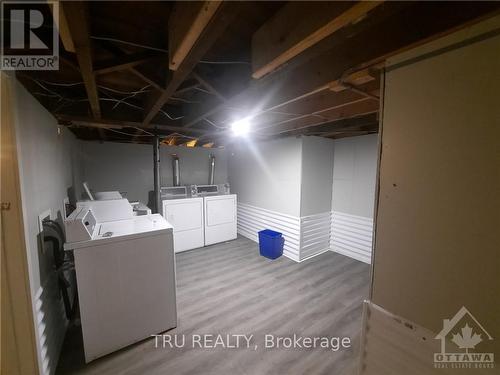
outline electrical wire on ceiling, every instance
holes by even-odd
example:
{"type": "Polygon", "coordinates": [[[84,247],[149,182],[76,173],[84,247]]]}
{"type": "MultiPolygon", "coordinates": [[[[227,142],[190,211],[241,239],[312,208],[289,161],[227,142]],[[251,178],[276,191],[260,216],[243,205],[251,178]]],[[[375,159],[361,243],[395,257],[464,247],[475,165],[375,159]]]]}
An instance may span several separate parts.
{"type": "Polygon", "coordinates": [[[226,130],[229,128],[221,126],[220,126],[216,124],[207,118],[204,118],[205,121],[211,125],[219,129],[222,129],[226,130]]]}
{"type": "Polygon", "coordinates": [[[172,96],[168,99],[170,100],[174,100],[186,103],[193,104],[198,104],[202,102],[198,101],[193,101],[182,98],[177,97],[173,96],[172,96]]]}
{"type": "Polygon", "coordinates": [[[236,64],[251,65],[251,63],[246,61],[214,61],[200,60],[199,63],[208,64],[220,65],[229,64],[236,64]]]}
{"type": "Polygon", "coordinates": [[[164,111],[165,110],[160,109],[160,111],[158,111],[168,118],[173,121],[179,120],[184,118],[185,116],[172,117],[171,115],[164,111]]]}
{"type": "Polygon", "coordinates": [[[160,48],[147,45],[140,44],[119,39],[109,37],[95,36],[90,36],[91,39],[107,41],[111,41],[114,42],[128,45],[157,51],[161,52],[168,53],[168,50],[160,48]]]}
{"type": "MultiPolygon", "coordinates": [[[[59,98],[59,102],[63,101],[54,111],[55,113],[67,105],[76,102],[82,102],[89,101],[88,98],[71,98],[65,97],[46,87],[42,82],[49,85],[76,85],[80,83],[59,83],[39,80],[27,77],[51,95],[50,97],[59,98]]],[[[141,93],[147,92],[146,88],[147,88],[151,85],[148,85],[139,90],[127,92],[118,90],[101,85],[98,85],[99,88],[111,91],[112,92],[123,95],[132,95],[127,98],[117,99],[112,97],[106,98],[99,98],[100,101],[109,101],[117,103],[112,109],[116,109],[116,106],[120,104],[124,104],[132,108],[143,111],[144,108],[125,101],[127,99],[141,93]]],[[[179,120],[185,117],[184,116],[174,117],[169,114],[163,110],[159,110],[163,115],[173,121],[179,120]]],[[[48,96],[47,94],[39,93],[34,93],[43,96],[48,96]]]]}
{"type": "Polygon", "coordinates": [[[83,84],[83,81],[79,82],[64,83],[58,82],[52,82],[44,80],[39,79],[38,81],[42,82],[46,84],[57,86],[69,87],[83,84]]]}
{"type": "Polygon", "coordinates": [[[213,93],[211,91],[204,89],[200,87],[195,87],[194,89],[199,91],[202,92],[213,95],[213,93]]]}
{"type": "MultiPolygon", "coordinates": [[[[168,53],[168,50],[161,48],[151,46],[132,42],[119,39],[110,37],[96,36],[90,36],[91,39],[109,41],[123,44],[137,47],[152,50],[161,52],[168,53]]],[[[251,63],[246,61],[218,61],[200,60],[199,63],[208,64],[220,64],[222,65],[227,64],[238,64],[251,65],[251,63]]]]}
{"type": "MultiPolygon", "coordinates": [[[[125,132],[110,128],[103,128],[106,130],[123,135],[137,137],[148,137],[155,136],[154,134],[147,132],[145,132],[149,134],[133,134],[125,132]]],[[[135,128],[135,129],[144,131],[144,129],[139,128],[135,128]]]]}
{"type": "Polygon", "coordinates": [[[114,93],[115,93],[123,95],[135,95],[146,92],[148,92],[151,90],[147,90],[145,89],[151,86],[149,85],[147,85],[140,89],[141,90],[131,91],[123,91],[115,89],[102,85],[96,85],[100,88],[108,90],[114,93]]]}

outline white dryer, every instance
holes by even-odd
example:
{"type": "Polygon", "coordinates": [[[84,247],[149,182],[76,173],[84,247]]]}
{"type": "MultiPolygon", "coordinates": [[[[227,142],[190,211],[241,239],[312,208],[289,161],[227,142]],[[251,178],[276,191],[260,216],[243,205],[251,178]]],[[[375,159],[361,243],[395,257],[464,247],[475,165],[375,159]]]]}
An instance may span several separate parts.
{"type": "Polygon", "coordinates": [[[226,195],[222,195],[206,196],[203,198],[204,202],[204,227],[205,245],[209,245],[221,242],[232,240],[237,238],[237,196],[234,194],[228,194],[226,195]]]}
{"type": "Polygon", "coordinates": [[[176,308],[175,264],[172,235],[172,226],[159,214],[137,216],[123,220],[99,222],[92,212],[92,208],[80,206],[66,220],[67,238],[65,249],[74,251],[85,358],[87,362],[149,337],[175,327],[177,323],[176,308]]]}
{"type": "Polygon", "coordinates": [[[175,253],[202,247],[205,245],[204,223],[204,203],[203,198],[199,198],[192,198],[170,199],[163,200],[163,215],[168,222],[172,224],[173,228],[174,246],[175,253]]]}

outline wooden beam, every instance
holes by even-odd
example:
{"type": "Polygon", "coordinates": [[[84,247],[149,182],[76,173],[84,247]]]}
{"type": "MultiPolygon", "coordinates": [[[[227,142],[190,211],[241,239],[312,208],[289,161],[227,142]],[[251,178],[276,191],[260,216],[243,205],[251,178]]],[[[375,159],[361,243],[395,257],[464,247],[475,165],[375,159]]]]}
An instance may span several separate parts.
{"type": "Polygon", "coordinates": [[[254,72],[252,77],[258,79],[275,70],[293,58],[340,29],[362,18],[370,11],[380,5],[383,1],[361,1],[352,5],[340,2],[291,2],[287,4],[272,18],[259,29],[252,37],[252,60],[254,72]],[[346,5],[350,6],[345,9],[346,5]]]}
{"type": "MultiPolygon", "coordinates": [[[[133,74],[144,81],[152,86],[159,91],[163,91],[165,88],[166,82],[159,82],[155,77],[151,77],[150,74],[146,73],[141,67],[136,66],[134,67],[129,67],[128,70],[133,74]]],[[[107,41],[98,41],[99,46],[114,55],[118,58],[126,56],[126,53],[111,43],[107,41]]]]}
{"type": "Polygon", "coordinates": [[[194,1],[192,2],[179,2],[175,3],[171,14],[169,18],[168,27],[169,53],[169,68],[174,71],[179,68],[199,38],[202,33],[213,18],[222,2],[220,1],[194,1]]]}
{"type": "Polygon", "coordinates": [[[64,13],[75,49],[79,66],[89,101],[92,113],[95,118],[101,118],[101,113],[97,87],[93,71],[92,57],[87,8],[86,4],[82,2],[60,2],[60,12],[64,13]]]}
{"type": "Polygon", "coordinates": [[[331,123],[329,122],[353,118],[378,112],[379,108],[378,102],[365,98],[364,99],[335,108],[323,111],[322,114],[325,118],[319,121],[313,117],[309,117],[297,120],[295,122],[283,124],[271,127],[268,131],[260,132],[260,134],[272,135],[276,135],[298,130],[302,130],[311,127],[331,123]]]}
{"type": "MultiPolygon", "coordinates": [[[[87,4],[80,1],[76,2],[60,2],[60,13],[66,21],[69,32],[76,54],[81,75],[83,80],[92,114],[94,118],[101,118],[101,112],[97,86],[93,72],[92,56],[89,25],[87,4]]],[[[100,138],[106,140],[106,135],[102,129],[98,129],[100,138]]]]}
{"type": "Polygon", "coordinates": [[[148,61],[158,58],[162,56],[162,54],[149,51],[131,54],[118,56],[110,59],[99,61],[94,64],[94,74],[101,74],[128,69],[135,66],[148,61]]]}
{"type": "MultiPolygon", "coordinates": [[[[60,123],[66,125],[73,125],[87,127],[120,129],[126,127],[139,128],[143,128],[142,123],[140,122],[126,121],[107,119],[95,119],[76,116],[58,115],[57,118],[60,123]]],[[[156,128],[160,130],[166,130],[176,132],[197,134],[202,135],[211,134],[211,131],[200,129],[185,129],[179,126],[166,125],[162,124],[151,124],[150,128],[156,128]]]]}
{"type": "MultiPolygon", "coordinates": [[[[339,109],[346,106],[368,100],[367,97],[350,90],[346,90],[339,92],[332,92],[326,91],[296,103],[293,106],[294,110],[300,114],[287,119],[276,121],[272,121],[264,124],[258,123],[256,125],[256,129],[261,130],[270,128],[288,123],[292,123],[309,117],[315,117],[316,119],[321,116],[327,119],[324,114],[336,109],[339,109]]],[[[365,90],[372,95],[378,95],[379,91],[379,83],[373,81],[360,86],[360,90],[365,90]]]]}
{"type": "Polygon", "coordinates": [[[179,95],[184,93],[187,92],[191,91],[199,87],[200,85],[199,83],[195,83],[184,87],[178,88],[180,89],[176,90],[174,94],[175,94],[179,95]]]}
{"type": "Polygon", "coordinates": [[[211,19],[202,32],[187,55],[182,62],[173,73],[169,82],[165,90],[151,102],[153,103],[145,112],[145,117],[143,123],[144,126],[148,126],[161,109],[166,102],[179,87],[182,83],[191,73],[193,69],[198,62],[204,55],[223,32],[232,20],[239,8],[238,2],[228,2],[221,3],[216,13],[211,19]]]}
{"type": "Polygon", "coordinates": [[[227,98],[220,93],[214,86],[196,72],[191,73],[195,79],[222,102],[226,102],[227,98]]]}
{"type": "MultiPolygon", "coordinates": [[[[55,20],[58,25],[58,31],[65,50],[69,52],[75,53],[76,52],[72,37],[69,30],[68,21],[65,12],[60,9],[59,12],[59,19],[55,20]]],[[[53,7],[50,7],[51,11],[53,11],[53,7]]],[[[59,1],[57,2],[60,4],[63,2],[59,1]]]]}

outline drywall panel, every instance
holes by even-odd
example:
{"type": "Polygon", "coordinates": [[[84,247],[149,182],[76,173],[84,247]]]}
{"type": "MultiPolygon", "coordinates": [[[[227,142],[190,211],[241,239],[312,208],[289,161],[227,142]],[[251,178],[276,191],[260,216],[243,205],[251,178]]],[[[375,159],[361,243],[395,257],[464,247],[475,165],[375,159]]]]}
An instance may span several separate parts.
{"type": "MultiPolygon", "coordinates": [[[[446,50],[432,53],[407,65],[402,65],[386,74],[385,85],[379,199],[377,218],[372,300],[389,311],[436,332],[442,329],[443,319],[451,319],[463,305],[477,318],[495,340],[482,342],[478,348],[482,352],[494,350],[500,356],[500,231],[500,107],[497,102],[500,95],[500,36],[491,36],[485,39],[477,38],[474,43],[465,39],[475,35],[470,27],[460,34],[463,38],[446,50]]],[[[498,17],[495,25],[497,32],[500,25],[498,17]]]]}
{"type": "Polygon", "coordinates": [[[38,215],[50,210],[52,219],[63,220],[63,199],[67,197],[74,200],[81,186],[81,173],[80,144],[69,130],[58,127],[56,119],[16,80],[14,88],[15,95],[14,112],[23,212],[25,235],[28,257],[31,290],[35,316],[38,342],[39,362],[42,373],[54,374],[67,323],[57,281],[57,274],[53,272],[54,266],[51,248],[43,250],[40,242],[38,215]]]}
{"type": "Polygon", "coordinates": [[[334,140],[318,137],[309,137],[302,137],[302,161],[301,184],[301,212],[300,216],[306,216],[330,212],[332,203],[332,188],[334,140]]]}
{"type": "Polygon", "coordinates": [[[373,211],[375,195],[375,188],[377,164],[377,150],[378,134],[369,135],[339,139],[334,141],[333,174],[332,205],[333,211],[369,218],[373,218],[373,211]]]}
{"type": "MultiPolygon", "coordinates": [[[[153,146],[146,145],[104,142],[106,143],[88,142],[83,142],[84,177],[95,191],[102,191],[117,190],[125,193],[130,200],[137,200],[148,203],[148,192],[153,189],[153,146]]],[[[181,184],[208,184],[209,155],[214,154],[216,158],[215,183],[220,184],[227,182],[227,163],[225,150],[219,149],[193,148],[170,146],[160,146],[160,164],[161,186],[172,186],[172,161],[171,154],[178,154],[180,161],[180,176],[181,184]]]]}
{"type": "Polygon", "coordinates": [[[238,195],[238,202],[279,213],[300,217],[301,197],[301,168],[302,158],[301,154],[302,144],[301,138],[291,137],[265,142],[240,141],[232,146],[229,161],[229,180],[232,192],[238,195]]]}

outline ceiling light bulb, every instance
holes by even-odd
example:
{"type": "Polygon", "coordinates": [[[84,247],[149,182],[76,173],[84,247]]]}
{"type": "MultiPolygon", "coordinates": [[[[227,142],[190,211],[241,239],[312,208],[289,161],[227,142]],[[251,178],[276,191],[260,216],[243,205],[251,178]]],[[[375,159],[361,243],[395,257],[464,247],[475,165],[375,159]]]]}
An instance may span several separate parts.
{"type": "Polygon", "coordinates": [[[247,118],[245,118],[240,120],[236,121],[231,124],[231,128],[233,132],[233,134],[237,136],[241,136],[245,135],[249,132],[250,126],[250,120],[247,118]]]}

